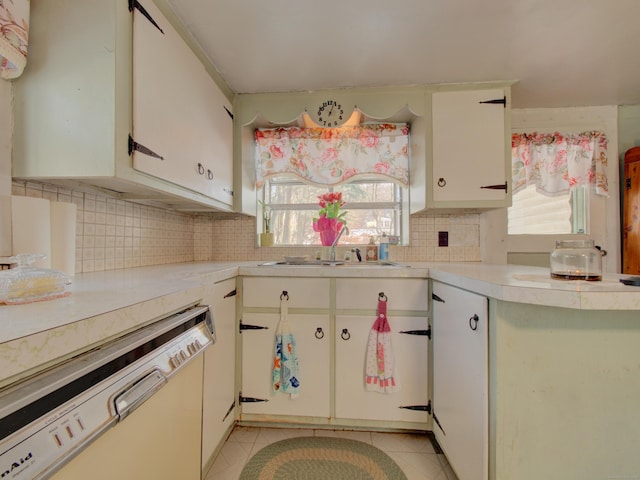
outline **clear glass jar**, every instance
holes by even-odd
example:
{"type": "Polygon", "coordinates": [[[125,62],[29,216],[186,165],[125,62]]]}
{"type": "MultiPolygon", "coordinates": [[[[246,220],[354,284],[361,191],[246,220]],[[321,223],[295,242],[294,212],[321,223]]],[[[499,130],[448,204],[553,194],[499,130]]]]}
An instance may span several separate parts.
{"type": "Polygon", "coordinates": [[[556,279],[598,281],[602,280],[602,259],[603,253],[595,247],[593,240],[560,240],[556,242],[556,247],[550,255],[550,269],[551,277],[556,279]]]}

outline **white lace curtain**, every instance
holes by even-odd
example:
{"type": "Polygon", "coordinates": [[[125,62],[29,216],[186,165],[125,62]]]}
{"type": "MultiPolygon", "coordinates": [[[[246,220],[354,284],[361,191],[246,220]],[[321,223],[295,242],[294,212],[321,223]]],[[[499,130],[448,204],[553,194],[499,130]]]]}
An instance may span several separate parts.
{"type": "Polygon", "coordinates": [[[28,38],[30,5],[29,0],[0,0],[0,78],[7,79],[13,79],[19,77],[22,73],[26,65],[28,38]]]}
{"type": "Polygon", "coordinates": [[[536,185],[537,192],[552,196],[559,195],[568,192],[576,186],[593,185],[596,193],[603,196],[608,196],[608,187],[606,171],[607,160],[607,138],[603,132],[590,131],[564,135],[557,132],[552,134],[534,133],[521,133],[512,135],[512,162],[513,194],[530,185],[536,185]]]}
{"type": "Polygon", "coordinates": [[[293,176],[308,183],[319,185],[337,185],[355,178],[359,175],[371,175],[383,177],[405,186],[409,186],[409,128],[407,124],[376,123],[359,126],[328,129],[324,128],[303,128],[293,127],[285,128],[259,129],[255,131],[256,147],[256,184],[259,189],[269,177],[285,175],[293,176]]]}

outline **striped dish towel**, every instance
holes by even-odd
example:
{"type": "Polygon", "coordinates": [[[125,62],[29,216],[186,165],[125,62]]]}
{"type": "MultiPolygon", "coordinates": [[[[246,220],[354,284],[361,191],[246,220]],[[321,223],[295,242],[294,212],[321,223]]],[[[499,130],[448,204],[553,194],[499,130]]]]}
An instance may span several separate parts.
{"type": "Polygon", "coordinates": [[[383,393],[392,393],[400,389],[395,374],[395,369],[393,352],[391,342],[391,331],[386,314],[387,310],[386,300],[379,299],[377,317],[370,332],[368,342],[366,354],[365,379],[365,390],[383,393]]]}

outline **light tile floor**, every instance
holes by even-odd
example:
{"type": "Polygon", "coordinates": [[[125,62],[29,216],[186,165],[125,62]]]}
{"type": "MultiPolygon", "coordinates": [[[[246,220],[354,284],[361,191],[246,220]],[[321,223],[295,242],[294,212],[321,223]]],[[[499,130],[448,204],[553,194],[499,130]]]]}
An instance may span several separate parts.
{"type": "Polygon", "coordinates": [[[413,433],[395,433],[337,430],[285,428],[271,428],[236,426],[221,450],[215,462],[204,480],[238,480],[243,467],[248,460],[258,451],[271,443],[284,439],[300,436],[331,436],[348,438],[368,443],[384,451],[400,466],[409,480],[457,480],[444,455],[436,453],[428,435],[413,433]]]}

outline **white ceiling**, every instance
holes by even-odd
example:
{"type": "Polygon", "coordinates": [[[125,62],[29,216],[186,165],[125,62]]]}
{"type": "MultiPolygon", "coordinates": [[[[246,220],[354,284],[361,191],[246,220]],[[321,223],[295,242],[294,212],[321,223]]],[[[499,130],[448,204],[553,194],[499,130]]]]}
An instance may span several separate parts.
{"type": "Polygon", "coordinates": [[[378,86],[513,80],[512,103],[514,108],[640,104],[640,0],[251,0],[169,0],[176,13],[200,44],[229,87],[236,93],[299,91],[360,86],[378,86]]]}

